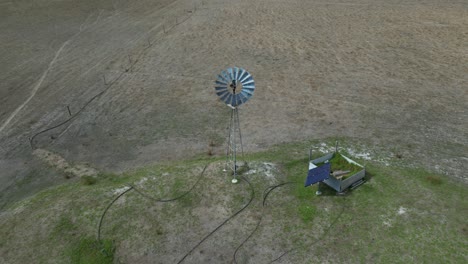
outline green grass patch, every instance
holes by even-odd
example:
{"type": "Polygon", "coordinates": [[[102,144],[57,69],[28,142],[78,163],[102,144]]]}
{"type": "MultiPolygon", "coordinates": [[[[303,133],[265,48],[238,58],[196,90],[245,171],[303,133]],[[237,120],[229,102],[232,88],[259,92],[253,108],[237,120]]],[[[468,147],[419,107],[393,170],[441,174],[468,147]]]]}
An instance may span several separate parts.
{"type": "Polygon", "coordinates": [[[92,185],[96,183],[97,182],[97,178],[93,176],[91,176],[85,175],[87,176],[82,176],[80,180],[83,185],[92,185]]]}
{"type": "Polygon", "coordinates": [[[62,238],[64,235],[74,231],[78,229],[69,216],[66,215],[62,215],[54,228],[50,235],[53,237],[62,238]]]}
{"type": "Polygon", "coordinates": [[[425,177],[427,178],[426,179],[430,184],[435,185],[441,185],[443,182],[442,178],[434,175],[429,175],[425,177]]]}
{"type": "Polygon", "coordinates": [[[70,257],[71,263],[76,264],[109,264],[113,263],[115,249],[112,241],[108,240],[103,240],[102,243],[98,243],[95,239],[91,238],[82,238],[79,242],[75,243],[70,250],[70,257]]]}
{"type": "Polygon", "coordinates": [[[300,204],[298,208],[300,218],[306,223],[310,222],[312,221],[314,217],[316,212],[316,208],[313,205],[309,204],[300,204]]]}
{"type": "Polygon", "coordinates": [[[23,178],[16,181],[16,185],[17,187],[21,187],[32,183],[32,182],[35,178],[35,173],[37,173],[37,172],[33,170],[32,172],[27,175],[23,178]]]}
{"type": "MultiPolygon", "coordinates": [[[[357,173],[363,169],[363,168],[349,162],[338,152],[339,153],[334,153],[333,158],[328,161],[331,165],[331,171],[351,171],[345,175],[341,178],[343,180],[357,173]]],[[[324,164],[325,163],[320,163],[315,165],[320,166],[324,164]]]]}

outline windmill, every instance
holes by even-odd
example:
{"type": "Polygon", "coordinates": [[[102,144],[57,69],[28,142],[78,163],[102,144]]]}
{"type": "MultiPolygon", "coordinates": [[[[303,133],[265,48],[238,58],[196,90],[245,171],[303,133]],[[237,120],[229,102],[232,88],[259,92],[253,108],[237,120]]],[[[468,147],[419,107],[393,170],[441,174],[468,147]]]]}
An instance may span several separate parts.
{"type": "Polygon", "coordinates": [[[246,102],[253,96],[255,88],[253,77],[244,68],[233,67],[221,72],[217,77],[215,84],[215,89],[218,96],[231,110],[229,127],[228,144],[226,154],[226,164],[225,171],[231,170],[233,176],[232,183],[237,183],[237,153],[239,150],[243,154],[242,138],[239,119],[239,112],[238,110],[239,106],[246,102]]]}

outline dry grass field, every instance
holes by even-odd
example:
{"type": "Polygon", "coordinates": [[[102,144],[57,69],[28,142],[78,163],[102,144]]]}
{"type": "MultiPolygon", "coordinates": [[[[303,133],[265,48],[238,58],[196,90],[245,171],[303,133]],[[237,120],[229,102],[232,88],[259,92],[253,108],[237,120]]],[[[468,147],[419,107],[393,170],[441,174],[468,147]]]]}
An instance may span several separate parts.
{"type": "Polygon", "coordinates": [[[333,0],[329,1],[311,0],[138,0],[134,1],[116,0],[79,1],[65,0],[0,0],[0,156],[0,210],[49,187],[70,181],[87,173],[120,173],[144,166],[209,154],[223,156],[230,110],[215,96],[213,84],[216,74],[228,67],[243,67],[253,75],[257,86],[254,97],[239,110],[246,153],[268,150],[278,144],[336,137],[366,145],[366,151],[374,151],[411,167],[417,167],[441,175],[466,187],[468,163],[468,2],[464,0],[333,0]]]}

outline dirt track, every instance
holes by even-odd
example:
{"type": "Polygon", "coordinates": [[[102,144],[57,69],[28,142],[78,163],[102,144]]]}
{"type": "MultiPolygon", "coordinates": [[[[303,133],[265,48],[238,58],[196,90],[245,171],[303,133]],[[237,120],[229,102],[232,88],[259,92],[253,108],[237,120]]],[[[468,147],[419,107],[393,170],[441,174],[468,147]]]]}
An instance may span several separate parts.
{"type": "MultiPolygon", "coordinates": [[[[35,191],[63,178],[32,155],[28,138],[73,116],[70,122],[34,137],[33,146],[58,153],[71,163],[86,163],[103,170],[119,171],[144,164],[190,156],[207,151],[210,141],[223,143],[229,110],[214,96],[213,77],[227,66],[242,66],[254,75],[257,88],[255,95],[241,110],[241,123],[247,151],[261,150],[277,143],[332,136],[357,138],[370,145],[383,146],[406,159],[415,158],[418,164],[466,181],[468,150],[468,3],[464,1],[370,1],[366,0],[332,1],[148,1],[43,1],[0,2],[0,132],[0,182],[3,202],[35,191]]],[[[215,150],[220,154],[224,148],[219,147],[215,150]]]]}

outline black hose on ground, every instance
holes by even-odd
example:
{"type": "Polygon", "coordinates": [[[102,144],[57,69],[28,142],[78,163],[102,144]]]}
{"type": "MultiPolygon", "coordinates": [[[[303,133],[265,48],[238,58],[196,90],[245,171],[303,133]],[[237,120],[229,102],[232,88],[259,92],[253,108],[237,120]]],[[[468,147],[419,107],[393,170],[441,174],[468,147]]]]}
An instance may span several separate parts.
{"type": "MultiPolygon", "coordinates": [[[[148,47],[145,47],[139,55],[138,55],[134,61],[130,61],[130,66],[120,73],[118,77],[111,82],[107,87],[97,94],[88,100],[77,112],[72,115],[67,119],[58,124],[40,131],[35,134],[29,138],[29,142],[32,150],[34,150],[34,139],[39,135],[59,127],[71,121],[77,117],[90,103],[103,94],[108,90],[117,82],[118,82],[121,77],[130,70],[132,69],[145,53],[149,49],[153,46],[149,41],[148,47]]],[[[180,22],[176,23],[175,25],[168,29],[169,30],[173,28],[178,25],[182,24],[193,16],[194,12],[193,11],[190,15],[180,22]]],[[[70,114],[70,110],[67,106],[69,112],[70,114]]]]}
{"type": "Polygon", "coordinates": [[[92,97],[76,112],[67,119],[63,121],[58,124],[40,131],[36,133],[32,136],[29,139],[30,146],[33,150],[35,149],[34,140],[37,136],[46,132],[57,128],[75,119],[89,104],[109,90],[112,86],[120,80],[123,75],[133,68],[134,65],[139,61],[141,57],[151,46],[149,46],[143,49],[143,50],[137,57],[133,62],[130,62],[130,66],[123,71],[112,81],[106,86],[103,90],[92,97]]]}
{"type": "Polygon", "coordinates": [[[100,219],[98,228],[97,237],[97,241],[98,243],[102,248],[103,253],[107,255],[109,255],[105,250],[103,246],[102,246],[101,235],[101,229],[103,221],[104,218],[107,212],[110,208],[118,199],[131,190],[134,190],[141,195],[146,198],[157,202],[169,202],[177,200],[182,198],[190,193],[200,181],[204,174],[207,167],[208,167],[208,163],[203,169],[203,170],[197,180],[192,186],[189,190],[178,196],[174,198],[166,199],[157,199],[146,194],[138,189],[132,185],[128,184],[129,188],[120,194],[111,201],[104,211],[100,219]]]}
{"type": "Polygon", "coordinates": [[[258,229],[263,219],[263,212],[265,207],[266,201],[270,192],[279,187],[289,184],[298,183],[296,182],[286,182],[276,185],[267,187],[264,191],[263,193],[262,210],[261,216],[256,226],[246,239],[244,239],[242,243],[237,247],[233,255],[233,260],[232,262],[237,264],[238,263],[236,257],[237,253],[243,246],[253,235],[258,229]]]}
{"type": "Polygon", "coordinates": [[[122,76],[125,72],[122,72],[117,78],[104,89],[100,92],[95,95],[86,102],[77,112],[72,115],[67,119],[58,124],[40,131],[36,133],[31,137],[29,138],[29,142],[32,150],[35,146],[34,143],[34,139],[39,135],[49,131],[57,128],[71,121],[77,117],[88,105],[111,88],[122,76]]]}
{"type": "Polygon", "coordinates": [[[224,225],[229,221],[239,214],[250,205],[253,200],[255,195],[255,191],[252,185],[245,177],[240,177],[243,181],[247,182],[251,190],[251,197],[247,204],[239,210],[224,221],[213,230],[207,235],[199,242],[188,252],[177,262],[179,264],[183,262],[186,258],[189,255],[199,246],[212,235],[217,231],[224,225]]]}
{"type": "Polygon", "coordinates": [[[108,254],[103,246],[101,239],[101,229],[104,217],[111,206],[121,197],[128,192],[134,188],[132,187],[129,188],[120,194],[115,198],[111,201],[104,211],[100,219],[98,227],[97,236],[97,241],[98,243],[102,248],[103,253],[107,255],[107,256],[110,254],[108,254]]]}
{"type": "MultiPolygon", "coordinates": [[[[232,262],[237,264],[238,263],[236,257],[237,253],[242,246],[249,240],[258,229],[262,221],[263,217],[263,211],[265,207],[268,196],[272,191],[279,187],[290,184],[299,183],[297,182],[284,182],[279,184],[268,187],[264,190],[263,194],[262,211],[262,215],[255,228],[249,235],[236,249],[233,255],[233,260],[232,262]]],[[[331,229],[337,222],[343,213],[345,208],[344,204],[339,214],[321,236],[320,238],[308,245],[306,247],[310,247],[314,245],[319,242],[322,238],[328,234],[331,229]]],[[[292,248],[271,261],[268,263],[273,263],[279,260],[286,255],[294,251],[300,249],[298,248],[292,248]]]]}
{"type": "Polygon", "coordinates": [[[132,187],[129,188],[120,194],[115,198],[111,201],[111,202],[106,208],[103,213],[100,219],[98,227],[97,238],[98,242],[102,241],[101,240],[101,229],[103,221],[104,218],[106,214],[109,209],[114,203],[115,202],[122,196],[134,188],[132,187]]]}
{"type": "Polygon", "coordinates": [[[264,190],[263,203],[262,202],[263,207],[265,206],[267,198],[270,193],[271,192],[275,189],[282,186],[290,184],[299,183],[297,182],[283,182],[285,183],[281,183],[277,185],[271,186],[264,190]],[[267,191],[266,193],[265,195],[265,191],[267,191]]]}
{"type": "Polygon", "coordinates": [[[204,174],[207,167],[208,167],[208,163],[203,169],[200,175],[195,183],[189,190],[178,196],[173,198],[165,199],[159,198],[155,198],[141,191],[134,186],[129,184],[128,186],[132,187],[135,191],[144,197],[153,201],[158,202],[171,202],[182,198],[189,194],[195,187],[200,181],[204,174]]]}
{"type": "Polygon", "coordinates": [[[324,237],[329,233],[333,226],[335,226],[338,221],[343,213],[345,209],[345,205],[343,205],[341,210],[339,214],[333,221],[321,236],[313,242],[305,246],[303,246],[299,248],[293,248],[283,253],[279,256],[270,262],[269,261],[270,264],[275,262],[279,260],[287,254],[289,254],[289,253],[300,249],[301,248],[311,247],[319,242],[324,237]]]}
{"type": "MultiPolygon", "coordinates": [[[[101,234],[101,229],[104,217],[109,209],[118,199],[131,190],[134,190],[145,198],[158,202],[170,202],[175,201],[184,197],[190,193],[200,181],[208,165],[206,165],[194,185],[187,191],[176,197],[168,199],[155,198],[141,191],[132,185],[129,185],[129,188],[114,198],[106,208],[102,216],[101,216],[98,228],[97,241],[102,247],[101,234]]],[[[248,183],[251,191],[251,196],[247,204],[245,205],[239,210],[221,223],[201,240],[176,263],[181,264],[193,251],[228,222],[248,207],[254,199],[255,195],[255,191],[252,185],[245,177],[241,177],[242,180],[248,183]]],[[[266,188],[263,193],[262,210],[261,217],[253,231],[249,235],[236,249],[233,255],[233,263],[237,263],[236,255],[239,250],[253,235],[258,230],[263,218],[263,211],[266,205],[266,202],[270,193],[277,188],[285,185],[297,183],[298,182],[285,182],[266,188]]],[[[331,229],[337,222],[344,211],[344,204],[340,213],[330,225],[321,237],[309,245],[306,245],[309,247],[319,242],[321,238],[328,234],[331,229]]],[[[270,262],[268,263],[273,263],[279,260],[287,254],[298,249],[299,248],[292,248],[279,256],[270,262]]],[[[103,247],[103,251],[107,256],[108,254],[103,247]]]]}

